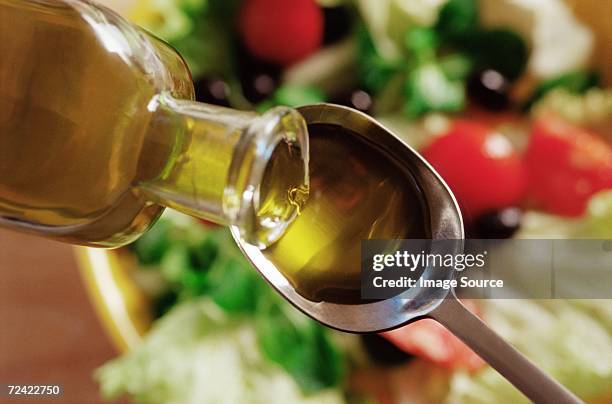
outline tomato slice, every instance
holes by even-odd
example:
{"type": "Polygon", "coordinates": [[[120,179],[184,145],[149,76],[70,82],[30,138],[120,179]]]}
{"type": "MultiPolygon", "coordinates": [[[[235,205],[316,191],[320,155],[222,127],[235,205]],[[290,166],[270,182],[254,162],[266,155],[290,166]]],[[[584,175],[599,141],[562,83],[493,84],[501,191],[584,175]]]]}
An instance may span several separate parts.
{"type": "Polygon", "coordinates": [[[612,148],[600,136],[552,116],[539,119],[534,125],[525,157],[529,181],[529,197],[536,206],[554,214],[569,216],[578,216],[584,213],[588,201],[592,195],[599,191],[612,188],[612,148]]]}
{"type": "MultiPolygon", "coordinates": [[[[460,340],[444,327],[433,319],[423,319],[400,328],[380,334],[400,348],[407,352],[425,359],[445,368],[454,369],[465,369],[470,371],[474,371],[483,367],[485,363],[482,359],[460,340]]],[[[475,305],[464,302],[464,304],[474,310],[475,305]]]]}
{"type": "Polygon", "coordinates": [[[526,185],[526,180],[523,162],[511,143],[502,135],[487,126],[475,121],[463,120],[456,120],[448,131],[431,142],[422,152],[427,161],[433,166],[447,183],[460,204],[465,220],[469,221],[484,213],[519,204],[523,198],[526,185]]]}
{"type": "Polygon", "coordinates": [[[323,39],[324,28],[323,11],[315,0],[246,0],[242,2],[239,14],[239,30],[248,50],[255,56],[263,60],[286,66],[298,61],[311,54],[319,48],[323,39]]]}

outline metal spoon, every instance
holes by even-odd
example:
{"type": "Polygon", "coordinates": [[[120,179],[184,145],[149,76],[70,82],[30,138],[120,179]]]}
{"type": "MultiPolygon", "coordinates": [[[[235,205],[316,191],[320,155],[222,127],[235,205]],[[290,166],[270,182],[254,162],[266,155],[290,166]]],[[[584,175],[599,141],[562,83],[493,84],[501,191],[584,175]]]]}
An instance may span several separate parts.
{"type": "MultiPolygon", "coordinates": [[[[452,291],[441,289],[409,289],[396,297],[371,303],[355,304],[343,304],[311,301],[298,294],[281,272],[267,259],[259,248],[240,241],[237,228],[233,228],[232,232],[242,251],[270,284],[286,299],[301,311],[327,326],[343,331],[358,333],[371,333],[392,329],[423,318],[431,318],[443,325],[458,337],[530,399],[538,403],[580,403],[581,401],[568,390],[542,371],[507,342],[485,325],[482,321],[463,306],[452,291]]],[[[330,104],[316,104],[298,108],[308,124],[335,124],[350,130],[383,149],[399,162],[407,166],[420,186],[429,209],[430,232],[434,240],[443,239],[464,240],[463,225],[459,208],[452,194],[444,182],[428,163],[413,149],[371,117],[349,108],[330,104]]],[[[448,271],[426,271],[421,276],[433,279],[453,278],[454,274],[448,271]]],[[[460,241],[449,252],[460,252],[463,247],[460,241]]]]}

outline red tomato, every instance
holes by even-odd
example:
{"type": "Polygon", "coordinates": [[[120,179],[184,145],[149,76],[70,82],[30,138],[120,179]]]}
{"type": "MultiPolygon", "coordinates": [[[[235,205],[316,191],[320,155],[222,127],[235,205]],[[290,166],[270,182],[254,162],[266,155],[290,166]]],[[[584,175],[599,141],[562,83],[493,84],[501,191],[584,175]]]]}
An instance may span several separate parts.
{"type": "Polygon", "coordinates": [[[315,0],[245,0],[240,11],[239,19],[242,36],[247,48],[253,55],[270,62],[287,65],[297,61],[312,53],[321,45],[323,36],[323,12],[315,0]]]}
{"type": "Polygon", "coordinates": [[[526,186],[526,178],[523,163],[510,142],[502,135],[475,121],[456,120],[448,132],[437,138],[422,151],[423,156],[429,161],[447,183],[457,199],[467,220],[472,219],[487,211],[490,211],[518,204],[522,200],[526,186]]]}
{"type": "Polygon", "coordinates": [[[525,157],[529,178],[529,197],[538,207],[555,214],[571,216],[577,216],[584,213],[589,198],[598,191],[612,188],[612,149],[603,139],[592,133],[555,117],[549,116],[539,120],[534,124],[525,157]]]}
{"type": "MultiPolygon", "coordinates": [[[[479,369],[486,364],[481,358],[443,326],[431,319],[423,319],[398,329],[383,333],[382,335],[401,349],[407,352],[421,357],[441,366],[452,369],[466,369],[472,371],[479,369]]],[[[475,308],[471,304],[469,308],[475,308]]]]}

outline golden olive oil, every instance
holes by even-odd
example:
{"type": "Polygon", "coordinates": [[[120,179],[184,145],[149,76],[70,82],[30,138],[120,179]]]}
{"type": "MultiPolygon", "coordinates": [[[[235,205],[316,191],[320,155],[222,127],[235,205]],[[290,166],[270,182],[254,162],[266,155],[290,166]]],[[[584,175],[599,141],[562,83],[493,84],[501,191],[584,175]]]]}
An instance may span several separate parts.
{"type": "MultiPolygon", "coordinates": [[[[258,115],[192,103],[193,88],[189,71],[180,57],[170,47],[127,23],[114,13],[85,2],[0,0],[0,224],[80,244],[113,247],[132,241],[145,230],[166,205],[203,218],[224,218],[241,208],[245,190],[239,187],[233,194],[226,192],[230,165],[237,166],[235,186],[242,186],[252,175],[253,162],[258,163],[259,151],[241,144],[246,128],[258,115]],[[238,159],[235,151],[240,147],[242,151],[238,159]]],[[[294,216],[296,199],[287,193],[304,182],[304,168],[297,149],[282,144],[267,174],[279,179],[262,179],[262,190],[246,190],[261,194],[249,217],[263,218],[249,222],[256,239],[265,245],[276,224],[294,216]]],[[[279,235],[285,227],[277,225],[279,235]]]]}
{"type": "Polygon", "coordinates": [[[309,125],[310,145],[310,194],[298,218],[291,224],[283,237],[263,251],[265,256],[274,263],[301,295],[313,301],[356,303],[360,301],[361,239],[387,239],[428,238],[426,207],[420,191],[411,174],[400,164],[373,144],[367,143],[357,134],[335,125],[316,124],[309,125]]]}
{"type": "Polygon", "coordinates": [[[144,200],[131,192],[131,187],[138,174],[139,156],[151,114],[146,105],[156,91],[154,83],[145,74],[139,73],[117,53],[110,52],[108,48],[111,44],[100,41],[95,30],[79,16],[75,10],[61,3],[0,1],[0,131],[0,215],[4,220],[35,228],[44,227],[70,238],[72,232],[76,242],[117,238],[131,226],[146,226],[161,208],[145,206],[144,200]]]}
{"type": "MultiPolygon", "coordinates": [[[[193,95],[189,73],[180,58],[162,43],[150,37],[141,44],[143,33],[121,22],[116,16],[97,13],[95,9],[76,10],[61,2],[30,2],[0,0],[0,222],[79,244],[118,246],[136,238],[162,210],[159,203],[197,215],[234,202],[225,193],[228,170],[249,116],[228,110],[223,112],[224,121],[205,118],[220,113],[201,106],[192,114],[192,105],[160,96],[165,92],[189,100],[193,95]]],[[[264,218],[258,231],[276,227],[272,220],[289,217],[296,209],[300,214],[280,239],[264,251],[302,295],[312,300],[359,302],[361,239],[427,238],[425,208],[418,187],[409,172],[382,150],[337,125],[310,125],[310,189],[302,185],[300,150],[282,144],[275,149],[258,187],[247,191],[257,195],[254,216],[264,218]]],[[[246,171],[237,170],[239,183],[251,174],[246,163],[246,171]]],[[[251,149],[241,157],[244,162],[257,158],[251,149]]]]}

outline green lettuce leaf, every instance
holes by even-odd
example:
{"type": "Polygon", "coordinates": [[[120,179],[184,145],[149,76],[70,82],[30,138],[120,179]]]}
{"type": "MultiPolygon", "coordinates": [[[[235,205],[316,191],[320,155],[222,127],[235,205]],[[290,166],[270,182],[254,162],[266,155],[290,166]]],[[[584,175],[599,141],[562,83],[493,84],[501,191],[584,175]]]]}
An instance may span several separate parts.
{"type": "MultiPolygon", "coordinates": [[[[518,349],[561,383],[585,400],[597,398],[608,393],[612,388],[612,334],[610,330],[612,323],[612,302],[608,300],[584,301],[572,301],[556,300],[544,301],[514,300],[484,301],[485,318],[488,324],[506,338],[518,349]]],[[[520,404],[530,402],[522,394],[492,368],[487,368],[474,375],[460,373],[453,375],[447,402],[452,403],[474,404],[495,402],[520,404]]]]}
{"type": "Polygon", "coordinates": [[[297,383],[303,392],[312,393],[337,386],[343,381],[345,364],[344,352],[340,351],[332,340],[330,331],[293,308],[276,293],[242,255],[227,228],[218,227],[212,228],[203,226],[196,220],[169,210],[151,230],[135,243],[133,248],[142,263],[157,269],[169,286],[169,290],[157,298],[156,313],[163,314],[172,305],[178,302],[190,302],[205,295],[225,315],[232,319],[248,316],[250,322],[256,325],[256,341],[261,350],[263,358],[272,364],[280,365],[297,383]],[[155,248],[161,248],[162,252],[157,252],[155,248]]]}
{"type": "Polygon", "coordinates": [[[232,68],[232,43],[234,28],[228,21],[233,21],[237,5],[237,0],[166,0],[144,1],[140,0],[129,14],[130,19],[170,44],[180,53],[187,63],[194,78],[207,74],[215,74],[225,77],[232,68]]]}
{"type": "Polygon", "coordinates": [[[128,395],[137,403],[160,404],[227,404],[240,403],[249,404],[286,403],[339,404],[345,402],[342,393],[339,389],[322,390],[315,394],[305,395],[295,381],[280,367],[265,359],[259,347],[253,322],[243,317],[230,316],[207,298],[184,303],[176,307],[156,323],[141,345],[125,355],[106,364],[96,372],[96,378],[100,383],[103,396],[110,399],[128,395]]]}
{"type": "MultiPolygon", "coordinates": [[[[514,346],[584,400],[597,398],[612,392],[612,300],[593,299],[575,300],[516,300],[482,301],[484,316],[490,326],[511,342],[514,346]]],[[[604,191],[592,197],[585,216],[576,220],[534,212],[527,212],[518,238],[593,238],[612,239],[612,191],[604,191]]],[[[461,373],[453,375],[447,402],[469,404],[497,402],[525,403],[530,402],[492,368],[488,368],[474,375],[461,373]]]]}
{"type": "Polygon", "coordinates": [[[405,100],[404,110],[408,117],[417,117],[429,111],[439,111],[450,112],[459,111],[464,107],[465,101],[465,87],[463,81],[453,80],[449,79],[439,65],[434,63],[429,63],[418,67],[410,73],[405,84],[405,100]]]}
{"type": "Polygon", "coordinates": [[[606,190],[595,194],[590,200],[585,213],[581,218],[574,219],[536,212],[528,212],[525,216],[520,230],[516,237],[521,238],[579,238],[612,239],[612,190],[606,190]]]}
{"type": "Polygon", "coordinates": [[[344,375],[344,363],[342,355],[332,342],[329,331],[311,319],[291,307],[277,295],[270,294],[259,302],[255,321],[258,340],[265,356],[282,366],[288,373],[292,375],[305,392],[314,392],[340,384],[344,375]]]}

